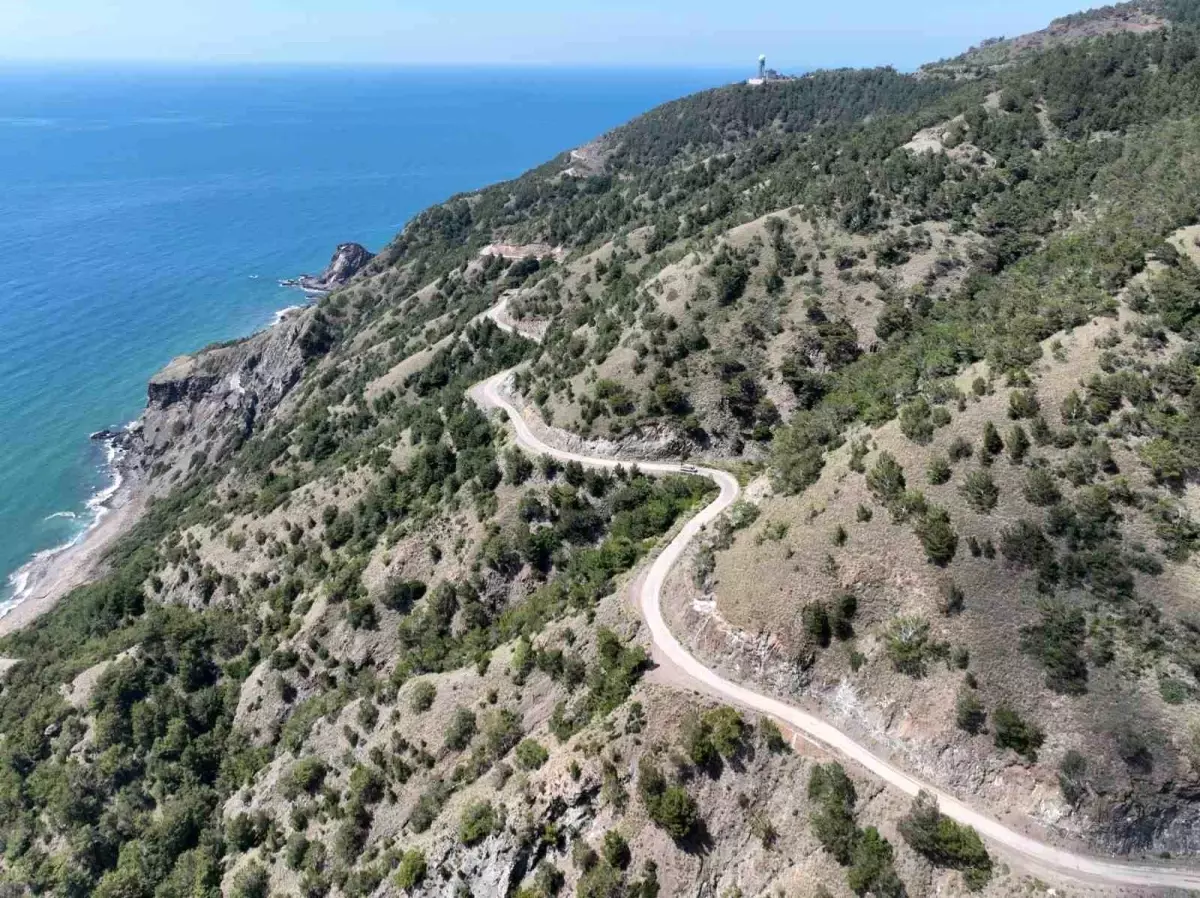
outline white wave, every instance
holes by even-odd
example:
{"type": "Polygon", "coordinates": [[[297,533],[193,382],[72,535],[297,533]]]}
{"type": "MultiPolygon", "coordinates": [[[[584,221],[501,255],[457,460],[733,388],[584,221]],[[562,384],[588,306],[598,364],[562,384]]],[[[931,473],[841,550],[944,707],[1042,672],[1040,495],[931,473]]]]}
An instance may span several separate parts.
{"type": "Polygon", "coordinates": [[[284,308],[274,313],[272,325],[278,324],[290,315],[307,307],[303,305],[293,305],[284,308]]]}
{"type": "Polygon", "coordinates": [[[44,520],[48,521],[60,518],[71,519],[78,519],[78,514],[73,511],[60,511],[48,515],[44,520]]]}
{"type": "MultiPolygon", "coordinates": [[[[93,494],[85,503],[89,520],[71,539],[57,546],[37,552],[32,558],[8,577],[8,596],[0,601],[0,617],[5,616],[28,597],[49,570],[51,562],[60,555],[78,545],[96,528],[111,509],[109,502],[116,496],[125,480],[118,465],[126,452],[107,441],[105,445],[106,458],[105,465],[110,477],[110,483],[93,494]]],[[[82,516],[74,511],[57,512],[49,517],[66,517],[79,520],[82,516]]]]}
{"type": "Polygon", "coordinates": [[[7,599],[0,603],[0,617],[5,616],[26,599],[40,581],[41,577],[49,567],[50,561],[78,544],[91,528],[89,527],[78,534],[66,543],[35,553],[27,563],[9,576],[8,581],[11,593],[7,599]]]}
{"type": "Polygon", "coordinates": [[[31,117],[0,117],[0,125],[16,127],[45,128],[55,127],[60,123],[56,120],[47,118],[31,117]]]}

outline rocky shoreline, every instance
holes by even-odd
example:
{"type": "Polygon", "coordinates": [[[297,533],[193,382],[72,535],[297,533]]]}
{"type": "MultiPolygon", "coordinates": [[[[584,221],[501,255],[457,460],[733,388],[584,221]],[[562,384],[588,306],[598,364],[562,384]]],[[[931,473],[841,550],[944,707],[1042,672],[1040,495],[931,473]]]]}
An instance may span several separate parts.
{"type": "MultiPolygon", "coordinates": [[[[70,542],[38,553],[13,574],[14,594],[0,605],[0,636],[22,629],[51,608],[65,595],[96,577],[111,546],[137,521],[152,496],[163,495],[186,478],[199,457],[208,462],[218,461],[250,435],[256,424],[284,398],[300,378],[313,342],[305,339],[312,322],[311,306],[292,306],[280,312],[270,326],[244,339],[174,359],[148,381],[146,410],[126,427],[99,430],[89,437],[106,448],[111,483],[86,502],[93,521],[70,542]]],[[[300,282],[325,285],[317,292],[323,294],[344,284],[364,267],[374,256],[358,244],[341,244],[323,275],[296,279],[296,286],[310,290],[300,282]]]]}
{"type": "Polygon", "coordinates": [[[370,263],[375,256],[359,243],[343,243],[337,247],[329,264],[319,276],[304,274],[295,278],[284,279],[279,282],[281,286],[299,289],[312,296],[323,296],[342,286],[370,263]]]}

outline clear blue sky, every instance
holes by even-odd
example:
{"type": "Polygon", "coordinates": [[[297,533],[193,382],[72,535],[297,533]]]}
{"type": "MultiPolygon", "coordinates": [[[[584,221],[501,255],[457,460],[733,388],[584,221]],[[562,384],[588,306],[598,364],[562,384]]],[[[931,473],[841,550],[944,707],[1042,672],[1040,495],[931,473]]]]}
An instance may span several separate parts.
{"type": "Polygon", "coordinates": [[[803,0],[381,0],[0,0],[0,61],[103,60],[202,62],[568,65],[726,67],[751,63],[761,51],[782,68],[882,64],[905,68],[958,52],[985,37],[1036,30],[1054,17],[1079,9],[1087,0],[841,0],[837,2],[803,0]]]}

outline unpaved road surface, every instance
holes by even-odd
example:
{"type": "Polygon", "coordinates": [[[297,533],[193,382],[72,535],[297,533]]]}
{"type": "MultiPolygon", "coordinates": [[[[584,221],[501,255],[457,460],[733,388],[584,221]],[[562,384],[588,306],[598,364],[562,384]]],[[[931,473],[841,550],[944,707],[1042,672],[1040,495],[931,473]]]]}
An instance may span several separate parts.
{"type": "MultiPolygon", "coordinates": [[[[956,797],[897,768],[826,721],[813,714],[730,681],[704,666],[672,635],[661,614],[661,593],[668,573],[700,531],[736,501],[741,492],[736,478],[724,471],[699,467],[695,472],[713,480],[720,487],[720,495],[685,524],[639,580],[639,604],[652,638],[655,660],[673,667],[671,680],[773,718],[858,765],[900,791],[915,796],[921,789],[936,796],[942,812],[960,823],[974,827],[992,846],[1033,872],[1061,876],[1081,883],[1124,887],[1200,890],[1200,868],[1145,864],[1082,855],[1044,843],[968,806],[956,797]]],[[[660,473],[684,473],[682,464],[593,457],[559,449],[540,440],[502,388],[511,371],[505,371],[471,388],[471,396],[481,407],[502,410],[512,423],[518,444],[527,451],[598,468],[637,465],[641,470],[660,473]]],[[[520,332],[503,321],[500,308],[484,313],[510,334],[520,332]]]]}

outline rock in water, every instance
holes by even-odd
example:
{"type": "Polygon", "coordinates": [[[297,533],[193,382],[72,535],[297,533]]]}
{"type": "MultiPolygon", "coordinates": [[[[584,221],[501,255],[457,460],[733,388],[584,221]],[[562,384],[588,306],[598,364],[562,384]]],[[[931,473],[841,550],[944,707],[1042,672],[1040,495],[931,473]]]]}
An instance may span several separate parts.
{"type": "Polygon", "coordinates": [[[282,286],[299,287],[307,292],[318,293],[327,293],[345,284],[374,258],[374,254],[358,243],[344,243],[337,247],[329,265],[319,276],[305,274],[297,278],[281,281],[282,286]]]}

